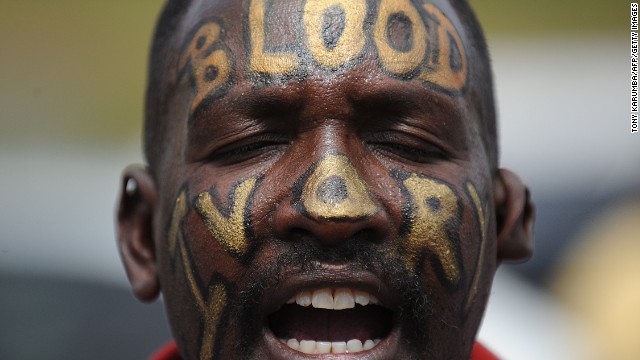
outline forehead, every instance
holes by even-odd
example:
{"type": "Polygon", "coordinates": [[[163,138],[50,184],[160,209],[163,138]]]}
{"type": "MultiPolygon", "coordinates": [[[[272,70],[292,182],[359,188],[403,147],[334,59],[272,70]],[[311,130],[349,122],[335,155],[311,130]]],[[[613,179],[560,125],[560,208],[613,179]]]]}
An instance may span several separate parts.
{"type": "Polygon", "coordinates": [[[196,112],[201,103],[225,96],[235,85],[246,83],[258,88],[273,85],[283,85],[293,80],[320,79],[324,81],[347,79],[347,74],[384,75],[390,79],[417,83],[426,89],[453,97],[458,97],[466,92],[470,79],[468,40],[460,20],[448,2],[436,2],[401,0],[285,0],[201,1],[194,2],[184,17],[176,40],[179,57],[175,75],[177,82],[189,82],[196,95],[190,112],[196,112]]]}

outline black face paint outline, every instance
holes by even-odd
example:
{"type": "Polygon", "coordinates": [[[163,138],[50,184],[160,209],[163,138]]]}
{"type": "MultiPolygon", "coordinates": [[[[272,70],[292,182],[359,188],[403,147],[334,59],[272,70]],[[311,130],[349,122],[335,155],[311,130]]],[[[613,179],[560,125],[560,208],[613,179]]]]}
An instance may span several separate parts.
{"type": "Polygon", "coordinates": [[[399,44],[392,39],[394,38],[392,32],[393,30],[392,23],[403,24],[411,24],[411,19],[405,14],[401,12],[394,12],[387,19],[387,23],[385,27],[385,35],[386,41],[394,50],[405,53],[413,49],[415,45],[414,32],[412,29],[406,34],[405,39],[406,44],[399,44]]]}
{"type": "Polygon", "coordinates": [[[342,36],[346,28],[346,14],[343,8],[336,5],[331,5],[322,15],[322,43],[325,48],[329,50],[333,50],[337,47],[339,40],[342,36]],[[335,24],[332,20],[335,16],[333,15],[338,15],[340,22],[335,24]]]}
{"type": "MultiPolygon", "coordinates": [[[[430,54],[428,47],[427,53],[423,60],[423,62],[420,66],[420,71],[416,75],[424,87],[451,96],[459,96],[465,94],[469,84],[469,80],[470,76],[469,72],[470,68],[469,56],[464,46],[460,33],[454,28],[462,45],[463,49],[458,49],[464,51],[464,58],[459,50],[458,52],[461,56],[461,62],[466,64],[466,75],[464,79],[464,83],[459,89],[447,88],[427,80],[419,78],[420,73],[423,71],[430,73],[435,71],[430,71],[430,64],[434,64],[439,62],[439,58],[442,53],[440,46],[440,41],[438,31],[441,24],[430,14],[425,10],[424,5],[431,5],[441,12],[447,20],[451,23],[451,21],[444,13],[441,9],[431,2],[426,0],[412,0],[412,2],[420,2],[419,7],[416,3],[416,7],[421,16],[432,40],[429,43],[429,47],[433,46],[430,54]]],[[[447,31],[447,36],[452,40],[452,35],[447,31]]],[[[451,41],[449,45],[451,48],[451,41]]]]}
{"type": "MultiPolygon", "coordinates": [[[[222,342],[223,344],[225,330],[229,325],[229,318],[232,308],[231,304],[235,293],[235,287],[223,275],[218,272],[212,273],[209,283],[205,286],[198,272],[192,269],[192,275],[196,280],[197,288],[206,308],[205,310],[197,310],[200,314],[200,318],[198,324],[199,329],[197,339],[198,345],[198,358],[208,358],[215,359],[219,358],[222,342]],[[214,298],[216,291],[223,291],[217,296],[223,296],[221,305],[214,298]],[[210,332],[215,334],[209,339],[205,339],[210,332]],[[220,309],[215,309],[216,305],[223,307],[220,309]],[[207,321],[212,321],[212,324],[207,324],[207,321]],[[204,354],[211,354],[211,356],[204,356],[204,354]]],[[[193,268],[194,260],[193,252],[191,248],[185,244],[188,261],[193,268]]],[[[187,235],[184,240],[188,240],[187,235]]],[[[192,296],[198,296],[193,293],[192,296]]]]}
{"type": "MultiPolygon", "coordinates": [[[[423,87],[451,96],[459,96],[466,92],[469,81],[469,61],[467,52],[457,29],[453,27],[463,49],[453,48],[455,39],[450,32],[446,32],[450,54],[459,54],[461,67],[466,63],[464,82],[460,88],[445,87],[422,77],[439,71],[432,68],[432,64],[438,63],[441,54],[438,21],[425,10],[424,5],[433,5],[451,23],[441,10],[430,2],[423,0],[408,0],[414,7],[423,23],[416,26],[423,26],[427,34],[425,40],[427,42],[425,54],[417,66],[410,71],[400,74],[389,71],[382,62],[380,51],[376,45],[372,35],[379,11],[379,1],[365,0],[366,12],[363,24],[364,44],[356,57],[335,67],[324,65],[315,58],[308,47],[308,36],[305,30],[302,15],[293,20],[296,38],[295,43],[266,48],[270,44],[265,44],[264,52],[286,51],[297,59],[297,65],[294,70],[282,73],[270,72],[259,72],[252,69],[251,60],[254,55],[252,49],[251,29],[249,24],[250,6],[254,0],[243,0],[242,29],[242,36],[245,62],[243,76],[257,89],[273,86],[283,86],[292,81],[303,82],[315,71],[325,71],[329,77],[338,72],[345,72],[361,64],[366,57],[373,56],[376,60],[378,71],[391,78],[406,81],[418,79],[423,87]]],[[[210,17],[200,21],[189,33],[183,44],[178,60],[178,64],[200,28],[208,23],[216,23],[221,29],[220,38],[206,51],[210,53],[220,49],[229,57],[229,79],[222,85],[205,95],[190,113],[188,123],[192,123],[202,110],[224,97],[236,83],[236,54],[224,43],[225,33],[224,21],[217,17],[210,17]]],[[[177,68],[176,81],[181,81],[191,64],[190,59],[182,69],[177,68]]],[[[298,9],[297,14],[302,14],[307,0],[298,0],[297,5],[298,9]]],[[[197,93],[196,81],[191,72],[188,79],[193,91],[197,93]]],[[[451,56],[447,65],[458,74],[455,58],[451,56]]],[[[273,0],[258,0],[265,1],[265,6],[271,8],[273,0]]],[[[388,18],[385,26],[388,33],[388,18]]],[[[419,39],[413,38],[414,45],[419,39]]],[[[263,36],[268,37],[266,32],[263,36]]]]}
{"type": "Polygon", "coordinates": [[[227,207],[223,206],[218,193],[216,185],[211,186],[208,190],[196,195],[192,200],[192,205],[204,223],[213,239],[222,246],[226,253],[230,255],[242,265],[247,265],[253,257],[258,247],[253,229],[252,212],[255,195],[261,184],[264,178],[263,174],[259,176],[244,178],[233,183],[227,195],[227,207]],[[239,251],[225,244],[224,240],[216,238],[207,224],[206,214],[204,214],[199,203],[200,197],[205,194],[209,195],[213,205],[220,214],[226,219],[230,218],[233,207],[236,205],[236,198],[235,194],[239,187],[249,180],[255,181],[252,188],[247,195],[246,203],[242,209],[242,223],[246,245],[245,251],[239,251]]]}
{"type": "MultiPolygon", "coordinates": [[[[319,71],[344,73],[361,64],[373,45],[371,38],[372,37],[367,35],[371,30],[373,18],[375,15],[374,8],[369,0],[363,0],[365,7],[365,15],[363,20],[362,29],[364,37],[364,43],[358,54],[351,59],[346,61],[335,67],[326,65],[317,60],[313,55],[308,45],[309,41],[309,38],[304,26],[304,20],[300,18],[300,24],[302,28],[303,42],[304,46],[301,47],[301,50],[304,55],[305,61],[311,69],[318,69],[319,71]]],[[[347,28],[348,28],[345,22],[341,36],[337,38],[338,43],[347,28]]],[[[301,13],[304,13],[304,7],[309,0],[303,0],[302,2],[301,13]]]]}
{"type": "Polygon", "coordinates": [[[478,296],[478,291],[477,287],[481,272],[487,244],[489,231],[493,222],[492,223],[493,214],[489,212],[489,197],[484,194],[479,193],[477,188],[471,180],[464,181],[464,190],[465,194],[472,205],[472,209],[477,225],[477,235],[479,235],[480,242],[478,246],[477,256],[472,267],[474,270],[469,282],[467,296],[460,312],[465,320],[469,313],[474,301],[478,296]],[[476,197],[470,192],[470,186],[476,194],[476,197]]]}
{"type": "MultiPolygon", "coordinates": [[[[216,101],[224,97],[235,84],[236,68],[236,59],[234,54],[224,41],[225,37],[225,30],[224,21],[216,16],[204,18],[200,21],[190,30],[183,43],[176,64],[176,83],[179,83],[184,77],[188,75],[189,83],[194,94],[198,94],[197,82],[194,72],[192,54],[182,68],[180,68],[180,62],[194,40],[199,30],[204,26],[214,23],[220,27],[220,33],[219,38],[206,49],[204,59],[208,58],[214,51],[221,50],[225,53],[229,60],[229,79],[214,90],[208,92],[196,106],[193,111],[189,110],[188,124],[193,123],[203,109],[209,106],[216,101]]],[[[197,39],[199,43],[203,41],[197,39]]]]}
{"type": "MultiPolygon", "coordinates": [[[[296,33],[296,40],[294,44],[286,44],[274,47],[266,44],[268,34],[263,34],[265,41],[263,52],[287,52],[296,56],[298,64],[295,70],[284,73],[263,73],[252,70],[251,60],[253,56],[252,31],[249,19],[251,15],[250,7],[254,0],[243,0],[242,29],[242,38],[244,42],[245,59],[244,72],[244,77],[249,80],[254,87],[261,89],[273,86],[282,86],[293,80],[301,82],[307,79],[308,75],[300,64],[302,55],[300,49],[300,42],[298,38],[303,32],[301,19],[293,21],[296,33]]],[[[262,0],[265,2],[265,14],[275,1],[275,0],[262,0]]],[[[299,2],[297,6],[300,10],[296,13],[301,13],[303,4],[299,2]]],[[[263,25],[267,15],[263,14],[263,25]]],[[[268,29],[262,29],[266,32],[268,29]]]]}
{"type": "MultiPolygon", "coordinates": [[[[170,218],[166,225],[169,247],[169,257],[172,275],[177,276],[177,263],[180,263],[186,279],[183,283],[194,298],[196,311],[200,313],[199,329],[197,339],[199,347],[199,358],[218,358],[221,349],[220,345],[224,339],[223,334],[225,329],[228,325],[228,319],[231,311],[230,300],[235,292],[234,287],[223,275],[217,272],[213,273],[206,287],[199,273],[194,266],[195,260],[190,245],[190,240],[184,229],[185,218],[191,213],[191,209],[186,200],[189,194],[187,181],[185,182],[176,195],[170,218]],[[178,206],[183,206],[183,209],[178,209],[178,206]],[[204,338],[211,335],[210,339],[204,338]]],[[[184,336],[179,335],[177,340],[182,344],[181,349],[188,349],[184,336]]]]}
{"type": "Polygon", "coordinates": [[[411,232],[412,224],[412,220],[415,216],[415,200],[412,195],[404,184],[404,181],[408,179],[413,175],[423,179],[427,179],[445,186],[451,190],[457,200],[456,213],[453,219],[446,222],[444,226],[445,235],[449,241],[453,255],[452,257],[458,267],[459,277],[456,283],[452,283],[447,277],[440,258],[434,251],[428,250],[426,246],[420,249],[420,254],[415,261],[415,272],[417,276],[422,277],[425,266],[424,262],[428,260],[438,279],[445,289],[450,293],[459,289],[466,281],[464,277],[465,269],[461,251],[460,233],[464,212],[464,207],[456,187],[452,184],[444,180],[424,174],[411,172],[399,169],[393,169],[390,173],[391,178],[395,180],[405,200],[402,209],[402,221],[398,233],[398,237],[401,241],[400,251],[402,256],[406,258],[409,244],[404,241],[411,232]]]}
{"type": "MultiPolygon", "coordinates": [[[[315,172],[321,163],[331,156],[342,156],[348,160],[348,158],[345,154],[335,151],[330,151],[330,152],[323,154],[318,160],[314,161],[311,165],[294,183],[292,189],[292,198],[291,202],[292,206],[297,212],[310,219],[317,219],[305,207],[302,200],[304,189],[309,179],[315,172]]],[[[323,221],[340,223],[341,222],[353,223],[361,221],[376,214],[380,209],[378,205],[374,203],[378,208],[377,211],[373,214],[356,217],[351,217],[347,216],[343,217],[332,217],[328,218],[324,217],[318,217],[323,221]]],[[[373,202],[373,198],[366,188],[367,195],[373,202]]]]}
{"type": "MultiPolygon", "coordinates": [[[[384,65],[380,50],[373,39],[373,29],[370,30],[368,39],[373,43],[369,50],[374,53],[377,60],[377,65],[380,72],[393,79],[404,81],[410,81],[418,77],[423,70],[426,59],[428,59],[432,44],[429,40],[430,34],[430,29],[420,8],[415,2],[414,0],[410,0],[411,4],[413,5],[421,19],[422,24],[417,24],[424,26],[426,33],[426,49],[423,58],[415,68],[410,71],[401,74],[392,72],[384,65]]],[[[371,20],[371,28],[375,25],[380,12],[380,1],[373,1],[373,17],[371,20]]],[[[387,37],[389,30],[389,23],[387,18],[384,25],[385,29],[385,39],[391,47],[393,47],[392,43],[387,37]]],[[[415,46],[417,40],[414,36],[412,31],[413,45],[415,46]]]]}

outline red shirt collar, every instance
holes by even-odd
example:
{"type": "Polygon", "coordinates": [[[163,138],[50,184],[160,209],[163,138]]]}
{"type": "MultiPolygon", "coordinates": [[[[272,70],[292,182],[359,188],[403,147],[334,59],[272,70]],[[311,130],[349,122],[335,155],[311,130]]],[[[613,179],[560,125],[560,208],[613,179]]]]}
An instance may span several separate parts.
{"type": "MultiPolygon", "coordinates": [[[[159,350],[153,355],[151,356],[150,360],[179,360],[183,359],[180,356],[175,342],[171,342],[159,350]]],[[[498,360],[498,358],[494,355],[487,349],[479,343],[476,342],[471,355],[470,360],[498,360]]]]}

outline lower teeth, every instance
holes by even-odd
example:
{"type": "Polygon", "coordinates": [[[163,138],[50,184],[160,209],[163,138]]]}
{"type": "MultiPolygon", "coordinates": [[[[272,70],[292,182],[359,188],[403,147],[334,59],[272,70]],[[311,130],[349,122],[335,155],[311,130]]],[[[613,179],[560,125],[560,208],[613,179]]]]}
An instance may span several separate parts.
{"type": "Polygon", "coordinates": [[[308,354],[342,353],[355,353],[370,350],[380,342],[380,339],[370,340],[366,340],[364,343],[357,339],[353,339],[346,342],[329,342],[309,340],[303,340],[299,341],[296,339],[291,339],[287,340],[281,340],[291,348],[298,351],[308,354]]]}

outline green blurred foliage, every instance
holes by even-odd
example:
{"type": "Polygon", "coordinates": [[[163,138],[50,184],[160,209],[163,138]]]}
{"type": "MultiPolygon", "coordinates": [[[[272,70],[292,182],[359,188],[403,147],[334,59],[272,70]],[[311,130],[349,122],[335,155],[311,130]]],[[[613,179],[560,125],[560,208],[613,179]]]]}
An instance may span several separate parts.
{"type": "Polygon", "coordinates": [[[2,46],[0,61],[0,141],[33,141],[43,137],[54,141],[70,139],[90,144],[96,140],[112,141],[127,138],[140,132],[147,52],[153,26],[162,4],[160,0],[139,0],[133,1],[35,0],[21,1],[2,1],[0,16],[0,42],[2,46]]]}
{"type": "MultiPolygon", "coordinates": [[[[0,0],[0,142],[62,141],[92,145],[98,142],[114,143],[140,136],[147,53],[153,26],[163,2],[159,0],[111,1],[62,0],[0,0]]],[[[567,34],[584,37],[606,34],[624,35],[628,28],[629,3],[618,1],[573,0],[565,1],[544,0],[523,1],[470,0],[490,38],[496,36],[555,37],[567,34]]]]}
{"type": "Polygon", "coordinates": [[[553,0],[516,1],[500,0],[469,0],[485,30],[488,37],[495,36],[538,36],[542,37],[571,36],[587,37],[592,36],[611,36],[624,35],[625,31],[629,32],[630,3],[619,0],[610,1],[602,0],[565,0],[561,1],[553,0]]]}

